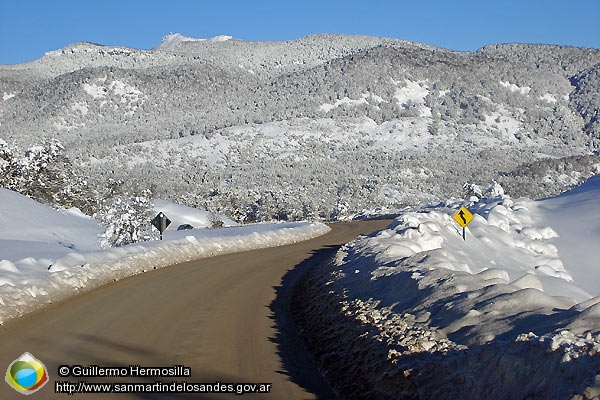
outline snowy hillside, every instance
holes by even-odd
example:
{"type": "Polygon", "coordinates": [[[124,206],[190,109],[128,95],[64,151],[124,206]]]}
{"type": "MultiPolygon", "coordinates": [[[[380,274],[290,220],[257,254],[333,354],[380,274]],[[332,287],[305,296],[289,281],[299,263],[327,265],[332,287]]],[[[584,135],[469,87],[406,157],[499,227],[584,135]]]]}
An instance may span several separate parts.
{"type": "Polygon", "coordinates": [[[348,244],[339,251],[332,263],[315,272],[305,284],[306,293],[296,300],[310,303],[297,317],[307,346],[312,349],[331,382],[338,382],[337,388],[347,398],[359,392],[365,398],[397,398],[417,394],[423,398],[570,398],[578,394],[588,398],[600,395],[600,207],[600,175],[596,175],[579,188],[559,196],[539,201],[511,198],[497,185],[491,186],[482,199],[452,200],[401,215],[386,229],[348,244]],[[451,217],[462,204],[474,214],[463,241],[461,229],[451,217]]]}
{"type": "MultiPolygon", "coordinates": [[[[219,229],[199,229],[176,231],[178,224],[191,224],[196,227],[211,226],[207,212],[159,200],[155,200],[155,212],[163,211],[173,223],[165,233],[163,241],[152,241],[110,249],[101,250],[99,236],[105,231],[98,222],[83,215],[77,210],[59,211],[38,203],[20,194],[0,188],[0,303],[0,324],[10,319],[48,304],[109,282],[150,270],[212,255],[280,245],[310,238],[326,233],[330,228],[322,224],[306,222],[252,225],[219,229]]],[[[222,217],[225,225],[235,225],[232,221],[222,217]]]]}
{"type": "MultiPolygon", "coordinates": [[[[316,35],[285,42],[247,42],[224,36],[203,40],[172,34],[153,50],[146,51],[81,42],[53,52],[29,64],[0,66],[0,139],[23,150],[46,139],[57,139],[64,145],[71,176],[86,181],[85,193],[99,191],[110,180],[123,183],[118,190],[136,195],[152,187],[155,197],[224,214],[238,222],[268,221],[275,219],[339,219],[379,207],[397,208],[460,194],[463,183],[499,181],[511,195],[538,198],[560,193],[590,176],[599,157],[598,109],[600,50],[536,45],[490,45],[474,53],[456,52],[395,39],[338,35],[316,35]]],[[[96,212],[97,203],[84,207],[96,212]]]]}
{"type": "Polygon", "coordinates": [[[15,192],[0,188],[0,225],[2,229],[0,233],[0,259],[11,261],[42,255],[48,258],[63,256],[68,252],[77,251],[87,252],[99,249],[99,235],[104,231],[97,222],[83,216],[78,215],[74,209],[72,213],[58,211],[34,201],[15,192]]]}

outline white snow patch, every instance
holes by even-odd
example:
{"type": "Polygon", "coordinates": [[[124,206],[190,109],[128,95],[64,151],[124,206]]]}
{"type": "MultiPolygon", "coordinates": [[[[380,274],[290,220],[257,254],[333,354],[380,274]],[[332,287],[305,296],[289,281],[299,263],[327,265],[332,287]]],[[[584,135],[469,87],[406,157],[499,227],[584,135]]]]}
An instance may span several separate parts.
{"type": "Polygon", "coordinates": [[[374,100],[372,101],[379,103],[384,100],[380,97],[375,95],[367,94],[362,94],[359,99],[351,99],[347,97],[338,100],[332,104],[326,103],[319,106],[319,110],[324,113],[327,113],[336,108],[344,106],[350,106],[348,107],[357,106],[363,104],[371,104],[366,100],[369,98],[374,100]]]}
{"type": "Polygon", "coordinates": [[[393,98],[402,106],[406,107],[411,103],[416,104],[419,108],[420,116],[425,117],[432,117],[431,109],[425,105],[425,98],[429,93],[429,88],[426,81],[413,81],[406,79],[403,81],[393,81],[393,83],[397,88],[393,98]]]}
{"type": "Polygon", "coordinates": [[[504,87],[508,88],[511,92],[518,92],[523,95],[528,95],[531,89],[531,87],[525,86],[521,87],[513,83],[511,83],[507,81],[502,81],[498,82],[504,87]]]}
{"type": "Polygon", "coordinates": [[[251,69],[247,69],[243,64],[239,64],[238,67],[249,73],[253,75],[255,75],[255,71],[251,69]]]}
{"type": "Polygon", "coordinates": [[[547,93],[542,96],[539,97],[539,101],[540,100],[550,103],[557,103],[557,100],[555,96],[549,93],[547,93]]]}
{"type": "Polygon", "coordinates": [[[490,115],[486,115],[484,125],[490,131],[497,130],[500,134],[503,141],[514,143],[519,142],[515,135],[523,128],[523,124],[515,118],[504,108],[500,106],[497,112],[490,115]]]}
{"type": "Polygon", "coordinates": [[[84,91],[95,99],[99,99],[105,97],[107,92],[107,88],[103,86],[97,85],[96,83],[88,84],[86,83],[82,86],[84,91]]]}
{"type": "Polygon", "coordinates": [[[74,111],[77,111],[81,113],[83,117],[84,116],[87,115],[88,111],[88,107],[86,103],[80,102],[76,102],[71,105],[71,109],[74,111]]]}
{"type": "Polygon", "coordinates": [[[6,101],[10,99],[15,97],[16,95],[16,93],[9,93],[3,92],[3,101],[6,101]]]}
{"type": "Polygon", "coordinates": [[[133,115],[140,105],[144,104],[145,98],[144,93],[135,87],[125,82],[114,80],[106,85],[106,77],[96,79],[92,84],[84,83],[82,86],[83,90],[95,100],[102,99],[100,107],[106,105],[108,100],[114,109],[121,108],[125,110],[125,115],[133,115]]]}
{"type": "Polygon", "coordinates": [[[112,89],[115,95],[122,97],[121,102],[123,103],[127,102],[136,101],[140,99],[138,98],[144,94],[141,91],[134,87],[126,83],[122,82],[118,80],[114,80],[109,86],[109,89],[112,89]]]}

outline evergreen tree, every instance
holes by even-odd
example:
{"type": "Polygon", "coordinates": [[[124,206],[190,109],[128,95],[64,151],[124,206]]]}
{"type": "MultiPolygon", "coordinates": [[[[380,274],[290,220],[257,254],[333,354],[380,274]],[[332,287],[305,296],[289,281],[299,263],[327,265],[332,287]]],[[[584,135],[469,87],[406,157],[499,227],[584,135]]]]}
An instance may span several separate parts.
{"type": "Polygon", "coordinates": [[[153,215],[152,203],[149,197],[150,193],[147,191],[142,195],[138,196],[122,195],[118,195],[110,199],[105,201],[106,208],[101,211],[99,217],[106,229],[101,240],[101,245],[106,248],[109,247],[117,247],[141,241],[151,240],[154,236],[150,222],[153,215]]]}

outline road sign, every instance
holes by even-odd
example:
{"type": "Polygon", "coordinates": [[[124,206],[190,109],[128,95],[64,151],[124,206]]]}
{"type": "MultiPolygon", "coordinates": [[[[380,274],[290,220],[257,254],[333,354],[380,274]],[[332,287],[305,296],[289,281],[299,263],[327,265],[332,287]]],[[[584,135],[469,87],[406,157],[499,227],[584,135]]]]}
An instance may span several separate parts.
{"type": "Polygon", "coordinates": [[[160,234],[160,238],[162,241],[162,235],[163,233],[170,224],[171,220],[168,219],[164,213],[160,212],[151,220],[151,224],[159,230],[160,234]]]}
{"type": "Polygon", "coordinates": [[[453,219],[463,228],[467,226],[472,220],[474,218],[472,213],[467,209],[463,206],[453,215],[453,219]]]}
{"type": "Polygon", "coordinates": [[[473,218],[473,214],[467,209],[463,206],[461,206],[457,212],[453,215],[453,219],[463,228],[462,234],[463,240],[467,240],[466,239],[465,227],[471,222],[473,218]]]}

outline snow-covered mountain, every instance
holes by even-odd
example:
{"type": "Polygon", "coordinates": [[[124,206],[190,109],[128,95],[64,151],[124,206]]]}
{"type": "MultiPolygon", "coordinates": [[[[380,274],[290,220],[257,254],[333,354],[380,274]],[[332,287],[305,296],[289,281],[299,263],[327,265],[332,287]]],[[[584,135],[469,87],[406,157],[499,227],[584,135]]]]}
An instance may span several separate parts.
{"type": "Polygon", "coordinates": [[[600,50],[540,45],[492,45],[473,53],[457,52],[394,39],[337,35],[316,35],[285,42],[248,42],[224,36],[205,41],[172,34],[152,51],[80,43],[49,53],[34,63],[0,66],[0,138],[23,149],[46,138],[57,138],[65,147],[65,153],[92,189],[104,186],[108,180],[123,181],[121,191],[136,192],[151,188],[157,197],[226,214],[238,221],[311,218],[340,218],[375,208],[393,208],[461,195],[464,182],[484,184],[497,179],[512,196],[528,195],[535,198],[559,193],[591,175],[598,160],[600,50]]]}
{"type": "Polygon", "coordinates": [[[101,251],[97,236],[104,229],[73,207],[110,222],[112,217],[138,215],[163,210],[175,223],[208,224],[213,216],[178,204],[226,214],[225,224],[280,219],[338,219],[402,209],[401,215],[385,230],[345,246],[330,265],[314,274],[297,320],[311,327],[303,331],[327,375],[345,390],[375,398],[411,396],[473,398],[600,396],[599,360],[598,176],[574,191],[541,201],[533,201],[563,192],[600,172],[600,50],[541,45],[490,45],[472,53],[451,51],[394,39],[337,35],[317,35],[286,42],[247,42],[226,36],[203,40],[172,34],[151,51],[79,42],[27,64],[0,66],[0,184],[69,211],[57,211],[10,191],[0,188],[0,223],[7,228],[0,236],[0,322],[59,298],[119,277],[224,250],[245,249],[293,241],[323,233],[328,229],[319,223],[271,224],[239,228],[216,231],[168,231],[165,242],[154,241],[101,251]],[[451,216],[463,204],[475,214],[464,242],[451,216]],[[475,189],[494,180],[500,182],[486,193],[475,189]],[[481,196],[461,201],[466,189],[481,196]]]}
{"type": "Polygon", "coordinates": [[[597,398],[600,394],[600,207],[600,175],[596,175],[581,186],[560,196],[539,201],[507,197],[499,185],[492,186],[481,199],[475,196],[466,200],[451,199],[437,205],[403,213],[388,228],[345,245],[330,263],[311,272],[298,292],[296,321],[306,344],[343,398],[410,398],[500,399],[513,398],[597,398]],[[461,228],[451,217],[462,205],[475,214],[463,241],[461,228]]]}

